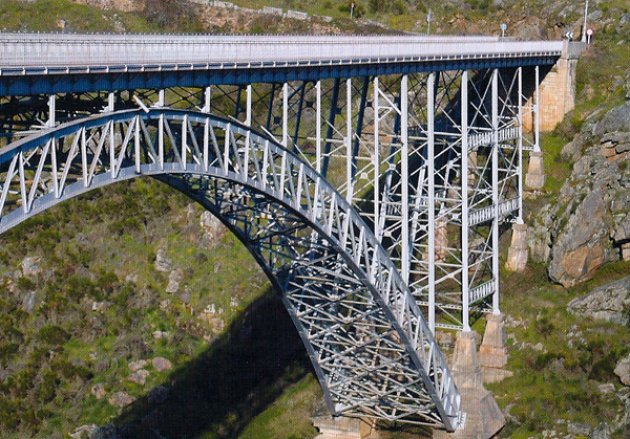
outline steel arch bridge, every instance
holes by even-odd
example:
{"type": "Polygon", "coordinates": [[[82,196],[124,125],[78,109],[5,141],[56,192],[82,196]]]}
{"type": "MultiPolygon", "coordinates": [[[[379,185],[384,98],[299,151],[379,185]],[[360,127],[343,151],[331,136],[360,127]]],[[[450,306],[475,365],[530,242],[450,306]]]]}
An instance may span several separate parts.
{"type": "Polygon", "coordinates": [[[460,399],[444,358],[416,303],[399,273],[366,224],[338,192],[307,163],[277,143],[239,124],[207,114],[165,109],[129,110],[87,118],[61,125],[14,143],[0,152],[0,163],[7,165],[0,203],[0,210],[11,210],[3,216],[1,232],[48,208],[89,190],[143,175],[155,176],[200,202],[223,221],[249,249],[279,291],[309,353],[331,411],[336,414],[358,414],[393,420],[404,420],[453,429],[457,422],[460,399]],[[180,142],[159,142],[158,137],[165,131],[180,142]]]}
{"type": "Polygon", "coordinates": [[[417,423],[452,431],[462,425],[461,397],[434,336],[436,328],[470,329],[470,317],[482,311],[499,312],[499,226],[522,221],[522,151],[539,150],[540,74],[552,66],[566,49],[561,42],[524,42],[485,37],[365,37],[33,35],[0,34],[0,234],[41,211],[84,192],[137,176],[152,176],[187,194],[221,219],[248,248],[281,294],[311,359],[331,413],[417,423]],[[526,118],[533,121],[531,133],[524,128],[526,118]]]}

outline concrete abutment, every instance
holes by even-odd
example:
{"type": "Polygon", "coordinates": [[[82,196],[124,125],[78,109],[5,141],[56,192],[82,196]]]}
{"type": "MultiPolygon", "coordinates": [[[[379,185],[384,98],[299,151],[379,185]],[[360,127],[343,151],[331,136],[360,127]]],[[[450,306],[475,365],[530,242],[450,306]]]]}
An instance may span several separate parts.
{"type": "Polygon", "coordinates": [[[529,161],[525,181],[525,185],[527,189],[537,191],[542,189],[545,183],[544,160],[542,151],[532,151],[529,156],[529,161]]]}
{"type": "Polygon", "coordinates": [[[522,272],[525,270],[528,260],[528,251],[527,234],[528,228],[526,224],[514,223],[512,226],[512,235],[506,263],[506,270],[517,272],[522,272]]]}
{"type": "Polygon", "coordinates": [[[484,386],[483,372],[477,351],[477,335],[474,331],[458,332],[451,363],[451,369],[462,398],[462,410],[465,414],[465,422],[463,428],[459,429],[452,433],[436,430],[433,434],[433,439],[488,439],[496,435],[505,425],[505,419],[492,394],[484,386]]]}

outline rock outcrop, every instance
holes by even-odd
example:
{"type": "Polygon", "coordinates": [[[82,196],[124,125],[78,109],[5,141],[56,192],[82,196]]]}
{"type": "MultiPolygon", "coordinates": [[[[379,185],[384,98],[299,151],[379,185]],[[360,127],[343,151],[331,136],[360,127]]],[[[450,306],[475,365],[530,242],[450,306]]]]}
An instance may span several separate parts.
{"type": "Polygon", "coordinates": [[[591,278],[599,267],[608,262],[622,258],[630,260],[630,102],[608,111],[598,122],[587,120],[580,133],[564,147],[562,153],[566,160],[575,160],[571,175],[564,184],[557,199],[540,209],[531,223],[528,243],[531,257],[534,261],[548,263],[549,278],[568,287],[591,278]]]}
{"type": "Polygon", "coordinates": [[[626,357],[621,359],[614,370],[614,372],[619,378],[622,384],[627,385],[625,386],[630,386],[630,353],[626,357]]]}
{"type": "Polygon", "coordinates": [[[621,324],[628,324],[628,316],[630,308],[630,277],[625,278],[597,288],[593,290],[586,296],[572,300],[568,305],[569,312],[593,318],[621,324]]]}

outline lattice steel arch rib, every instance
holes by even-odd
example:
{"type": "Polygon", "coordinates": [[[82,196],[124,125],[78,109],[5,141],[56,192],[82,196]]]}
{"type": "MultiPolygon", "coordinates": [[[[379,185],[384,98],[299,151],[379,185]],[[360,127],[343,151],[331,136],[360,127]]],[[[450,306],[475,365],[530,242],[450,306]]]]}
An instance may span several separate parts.
{"type": "Polygon", "coordinates": [[[276,143],[241,125],[206,114],[160,108],[144,111],[127,111],[105,114],[62,125],[14,143],[0,150],[0,171],[3,183],[0,210],[8,206],[11,210],[0,218],[1,232],[54,205],[91,189],[143,175],[161,176],[196,199],[203,199],[251,250],[280,291],[308,350],[333,413],[413,422],[454,430],[460,416],[460,397],[444,358],[406,285],[369,228],[338,192],[306,163],[276,143]],[[259,240],[254,232],[265,227],[284,232],[259,240]],[[156,136],[159,145],[155,145],[150,132],[158,132],[167,121],[170,132],[169,138],[156,136]],[[117,130],[124,134],[118,139],[113,135],[117,130]]]}

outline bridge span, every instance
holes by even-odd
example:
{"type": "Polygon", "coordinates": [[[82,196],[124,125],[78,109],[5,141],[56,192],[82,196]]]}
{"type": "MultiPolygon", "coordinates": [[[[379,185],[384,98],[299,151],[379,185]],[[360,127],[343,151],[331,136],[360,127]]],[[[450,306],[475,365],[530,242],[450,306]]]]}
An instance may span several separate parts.
{"type": "Polygon", "coordinates": [[[553,65],[562,53],[562,41],[542,41],[526,42],[500,39],[495,37],[349,36],[219,36],[137,35],[0,34],[0,94],[102,91],[144,87],[201,86],[226,83],[245,84],[260,82],[302,80],[316,80],[371,75],[395,74],[477,68],[553,65]],[[59,81],[58,75],[72,75],[73,81],[59,81]],[[34,79],[52,75],[56,78],[34,79]]]}
{"type": "Polygon", "coordinates": [[[502,225],[523,222],[523,154],[540,158],[541,79],[568,51],[567,42],[503,40],[495,37],[353,36],[239,36],[0,34],[0,234],[53,205],[97,187],[141,176],[154,177],[189,195],[219,217],[250,250],[281,295],[307,349],[332,414],[416,423],[450,431],[465,427],[466,411],[480,410],[461,393],[434,336],[438,328],[471,332],[471,321],[485,311],[499,315],[499,232],[502,225]]]}

